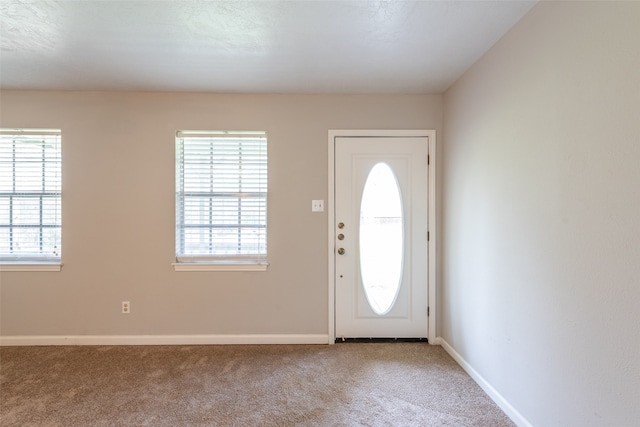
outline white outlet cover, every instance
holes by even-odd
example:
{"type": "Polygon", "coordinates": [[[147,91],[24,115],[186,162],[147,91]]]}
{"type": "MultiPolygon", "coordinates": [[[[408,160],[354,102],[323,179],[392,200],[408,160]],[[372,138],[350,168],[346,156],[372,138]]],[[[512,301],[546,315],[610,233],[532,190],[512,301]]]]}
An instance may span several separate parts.
{"type": "Polygon", "coordinates": [[[312,200],[312,212],[323,212],[324,210],[324,200],[312,200]]]}

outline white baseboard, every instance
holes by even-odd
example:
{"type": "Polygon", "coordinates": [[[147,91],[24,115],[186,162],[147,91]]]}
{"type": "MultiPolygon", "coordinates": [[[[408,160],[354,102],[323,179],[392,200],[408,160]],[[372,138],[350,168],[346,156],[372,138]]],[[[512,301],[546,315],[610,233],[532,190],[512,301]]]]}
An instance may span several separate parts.
{"type": "Polygon", "coordinates": [[[507,415],[518,427],[532,427],[532,424],[518,411],[487,381],[457,352],[441,337],[437,337],[434,343],[442,346],[445,350],[471,377],[487,394],[507,415]]]}
{"type": "Polygon", "coordinates": [[[53,335],[25,336],[0,336],[0,346],[45,346],[84,345],[213,345],[236,344],[329,344],[329,336],[324,334],[249,334],[245,335],[84,335],[62,336],[53,335]]]}

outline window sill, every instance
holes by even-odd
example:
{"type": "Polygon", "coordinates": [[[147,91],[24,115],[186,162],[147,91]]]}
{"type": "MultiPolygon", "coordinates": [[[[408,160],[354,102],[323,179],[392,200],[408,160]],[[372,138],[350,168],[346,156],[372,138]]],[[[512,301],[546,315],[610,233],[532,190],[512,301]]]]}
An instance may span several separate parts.
{"type": "Polygon", "coordinates": [[[62,263],[19,263],[10,263],[4,262],[0,264],[0,272],[60,272],[63,265],[62,263]]]}
{"type": "Polygon", "coordinates": [[[233,271],[237,272],[250,271],[267,271],[269,263],[265,261],[257,262],[231,262],[228,261],[222,262],[193,263],[187,262],[173,263],[174,271],[179,272],[215,271],[233,271]]]}

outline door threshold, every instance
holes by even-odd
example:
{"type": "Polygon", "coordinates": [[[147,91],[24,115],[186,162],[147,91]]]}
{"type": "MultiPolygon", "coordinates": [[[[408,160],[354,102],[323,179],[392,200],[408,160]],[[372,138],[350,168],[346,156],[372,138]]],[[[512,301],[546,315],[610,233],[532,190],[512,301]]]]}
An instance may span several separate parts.
{"type": "Polygon", "coordinates": [[[428,343],[428,338],[336,338],[334,343],[398,343],[417,342],[421,342],[428,343]]]}

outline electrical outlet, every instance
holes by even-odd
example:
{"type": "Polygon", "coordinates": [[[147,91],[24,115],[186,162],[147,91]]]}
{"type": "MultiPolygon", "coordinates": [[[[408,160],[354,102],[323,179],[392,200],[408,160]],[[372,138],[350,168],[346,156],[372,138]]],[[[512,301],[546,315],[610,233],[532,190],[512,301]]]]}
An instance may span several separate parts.
{"type": "Polygon", "coordinates": [[[312,212],[323,212],[324,210],[324,200],[312,200],[312,212]]]}
{"type": "Polygon", "coordinates": [[[122,314],[130,314],[131,310],[130,302],[128,301],[122,301],[122,314]]]}

